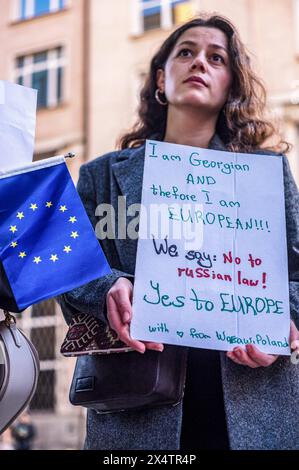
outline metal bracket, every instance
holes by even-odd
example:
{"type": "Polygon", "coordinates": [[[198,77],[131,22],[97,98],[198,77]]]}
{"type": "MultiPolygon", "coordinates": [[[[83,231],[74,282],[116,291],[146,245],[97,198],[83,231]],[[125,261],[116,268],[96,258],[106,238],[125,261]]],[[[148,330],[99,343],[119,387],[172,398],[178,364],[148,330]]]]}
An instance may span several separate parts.
{"type": "Polygon", "coordinates": [[[63,156],[66,158],[70,158],[71,159],[77,156],[76,155],[74,152],[69,152],[65,155],[63,156]]]}

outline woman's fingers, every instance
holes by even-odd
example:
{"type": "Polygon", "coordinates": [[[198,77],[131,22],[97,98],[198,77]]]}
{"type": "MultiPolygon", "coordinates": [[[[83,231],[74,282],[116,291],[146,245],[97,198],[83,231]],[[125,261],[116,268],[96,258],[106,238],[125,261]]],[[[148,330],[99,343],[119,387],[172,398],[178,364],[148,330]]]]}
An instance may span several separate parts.
{"type": "Polygon", "coordinates": [[[108,315],[108,319],[110,326],[117,334],[120,340],[128,346],[141,353],[145,352],[145,346],[141,341],[134,340],[130,337],[129,330],[129,325],[123,323],[119,314],[118,306],[115,301],[112,295],[107,298],[108,315]]]}
{"type": "Polygon", "coordinates": [[[237,364],[247,366],[252,368],[263,367],[267,367],[274,363],[278,356],[271,355],[260,352],[255,346],[251,345],[246,345],[246,351],[239,347],[234,348],[234,350],[227,353],[227,356],[237,364]]]}
{"type": "Polygon", "coordinates": [[[299,340],[293,340],[291,343],[291,349],[294,351],[298,351],[299,353],[299,340]]]}
{"type": "Polygon", "coordinates": [[[240,361],[238,363],[242,365],[246,365],[252,368],[256,368],[259,367],[259,364],[258,364],[248,356],[247,352],[242,349],[243,348],[238,347],[231,351],[232,355],[232,358],[235,359],[235,363],[236,361],[240,361]]]}
{"type": "Polygon", "coordinates": [[[251,344],[247,344],[246,347],[246,351],[248,355],[248,357],[260,366],[267,367],[274,363],[277,360],[278,356],[276,355],[269,354],[263,353],[256,348],[255,346],[251,344]]]}
{"type": "Polygon", "coordinates": [[[156,350],[157,351],[162,352],[164,348],[163,344],[150,342],[143,342],[136,340],[132,339],[129,332],[129,324],[122,321],[120,319],[116,302],[112,296],[110,296],[107,301],[108,305],[108,317],[109,323],[111,327],[117,334],[120,340],[130,347],[141,353],[144,353],[146,349],[156,350]]]}
{"type": "Polygon", "coordinates": [[[132,339],[130,336],[129,330],[129,326],[127,325],[123,325],[120,329],[118,334],[120,339],[120,340],[130,347],[131,347],[135,350],[140,353],[144,353],[146,349],[145,345],[141,342],[137,340],[132,339]]]}
{"type": "Polygon", "coordinates": [[[234,362],[240,365],[245,365],[239,360],[238,360],[232,351],[230,351],[226,353],[227,357],[228,357],[234,362]]]}
{"type": "Polygon", "coordinates": [[[298,350],[299,352],[299,332],[293,320],[291,321],[290,330],[290,339],[291,349],[294,350],[298,350]]]}
{"type": "Polygon", "coordinates": [[[116,282],[114,286],[110,289],[109,293],[109,297],[112,296],[117,306],[118,311],[121,317],[123,323],[130,323],[132,316],[132,309],[131,298],[133,287],[130,281],[124,278],[120,278],[122,282],[116,282]]]}
{"type": "Polygon", "coordinates": [[[161,343],[148,342],[144,342],[146,349],[155,350],[161,352],[164,350],[164,345],[161,343]]]}
{"type": "Polygon", "coordinates": [[[162,352],[164,348],[163,344],[151,342],[142,342],[131,338],[129,330],[129,325],[132,319],[132,301],[133,285],[127,278],[119,278],[109,291],[107,295],[107,302],[108,320],[111,327],[117,334],[120,340],[130,347],[141,353],[144,353],[146,349],[156,350],[162,352]]]}
{"type": "Polygon", "coordinates": [[[116,304],[112,296],[108,296],[107,299],[107,316],[109,323],[110,327],[116,331],[116,332],[120,325],[120,317],[118,309],[116,304]]]}

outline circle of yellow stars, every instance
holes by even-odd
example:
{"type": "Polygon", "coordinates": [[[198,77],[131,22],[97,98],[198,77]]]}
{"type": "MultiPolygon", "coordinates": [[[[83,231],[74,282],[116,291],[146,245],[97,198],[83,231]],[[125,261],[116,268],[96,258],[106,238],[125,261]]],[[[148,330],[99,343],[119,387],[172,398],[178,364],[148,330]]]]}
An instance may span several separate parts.
{"type": "MultiPolygon", "coordinates": [[[[49,261],[56,263],[59,259],[58,254],[51,254],[49,261]]],[[[39,265],[44,260],[39,256],[35,256],[33,262],[35,265],[39,265]]],[[[35,203],[31,203],[28,209],[34,212],[38,210],[39,206],[35,203]]],[[[18,230],[17,225],[10,225],[9,231],[14,235],[18,230]]],[[[68,254],[72,252],[71,245],[65,245],[63,251],[64,253],[68,254]]],[[[59,211],[63,214],[69,210],[66,205],[60,205],[59,211]]],[[[23,260],[27,257],[27,253],[24,251],[19,251],[18,257],[23,260]]],[[[16,218],[22,221],[25,217],[24,212],[17,212],[16,218]]],[[[78,231],[71,231],[70,237],[76,240],[79,236],[78,231]]],[[[70,216],[68,220],[69,223],[74,224],[77,222],[76,216],[70,216]]],[[[17,240],[11,242],[10,247],[15,249],[19,246],[17,240]]],[[[53,201],[47,201],[45,205],[46,208],[49,209],[53,207],[53,201]]]]}

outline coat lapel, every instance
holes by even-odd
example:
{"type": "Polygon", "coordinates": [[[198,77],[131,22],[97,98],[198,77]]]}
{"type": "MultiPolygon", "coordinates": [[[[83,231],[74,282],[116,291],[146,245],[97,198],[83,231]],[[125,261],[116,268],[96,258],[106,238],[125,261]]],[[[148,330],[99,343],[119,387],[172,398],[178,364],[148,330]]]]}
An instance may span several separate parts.
{"type": "Polygon", "coordinates": [[[217,134],[214,134],[213,138],[211,140],[208,148],[214,150],[227,151],[225,145],[221,139],[217,134]]]}
{"type": "MultiPolygon", "coordinates": [[[[116,227],[125,220],[126,230],[133,217],[123,213],[125,209],[121,209],[121,214],[118,210],[118,196],[126,196],[126,212],[132,204],[141,203],[144,160],[144,155],[145,145],[136,149],[127,149],[119,154],[118,160],[112,164],[112,171],[117,184],[111,186],[111,202],[115,209],[116,227]]],[[[137,247],[137,238],[133,239],[126,234],[125,238],[117,236],[115,240],[115,244],[122,268],[126,272],[133,274],[135,267],[137,247]]]]}
{"type": "Polygon", "coordinates": [[[144,163],[144,155],[145,147],[144,145],[135,149],[128,149],[121,153],[117,162],[112,165],[112,170],[116,179],[122,195],[127,197],[127,207],[134,203],[141,203],[142,186],[144,163]]]}

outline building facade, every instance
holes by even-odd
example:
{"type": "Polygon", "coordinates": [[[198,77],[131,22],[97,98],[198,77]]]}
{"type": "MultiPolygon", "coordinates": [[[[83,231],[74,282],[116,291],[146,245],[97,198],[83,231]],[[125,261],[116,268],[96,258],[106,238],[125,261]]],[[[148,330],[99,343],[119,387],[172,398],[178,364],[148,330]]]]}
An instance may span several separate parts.
{"type": "Polygon", "coordinates": [[[88,160],[114,149],[117,137],[131,126],[134,121],[138,95],[142,80],[148,69],[150,59],[174,25],[200,12],[217,12],[228,17],[238,27],[241,37],[250,53],[255,69],[264,82],[268,93],[269,111],[272,117],[280,126],[283,136],[293,144],[294,148],[289,157],[298,184],[299,182],[299,134],[298,130],[299,120],[299,5],[299,0],[190,0],[178,2],[167,0],[113,0],[90,0],[90,19],[89,96],[88,105],[90,120],[88,128],[88,160]]]}
{"type": "MultiPolygon", "coordinates": [[[[71,173],[76,180],[79,166],[86,157],[85,140],[84,84],[85,7],[84,0],[0,0],[0,37],[1,43],[0,66],[0,78],[38,89],[38,103],[35,154],[35,160],[74,151],[78,157],[67,162],[71,173]]],[[[48,449],[82,448],[85,429],[85,412],[70,405],[68,401],[68,391],[75,360],[63,358],[58,352],[66,331],[66,326],[58,306],[51,300],[32,307],[22,314],[21,326],[31,339],[39,352],[41,367],[37,392],[30,406],[32,417],[37,429],[36,448],[48,449]]]]}
{"type": "MultiPolygon", "coordinates": [[[[295,178],[299,182],[299,0],[9,0],[0,0],[0,39],[1,43],[0,66],[0,78],[39,89],[38,102],[35,160],[72,151],[78,156],[68,163],[71,174],[76,182],[80,165],[86,161],[115,149],[116,139],[135,122],[139,92],[151,58],[163,40],[175,26],[201,11],[221,13],[231,19],[238,27],[242,38],[251,54],[256,70],[263,80],[268,91],[270,116],[280,123],[283,136],[294,145],[289,157],[295,178]]],[[[71,407],[68,402],[68,390],[75,361],[61,357],[59,349],[66,330],[65,324],[58,306],[51,300],[33,307],[22,315],[22,326],[37,346],[41,359],[41,374],[38,390],[31,405],[32,415],[38,427],[37,448],[80,448],[83,442],[85,414],[84,410],[71,407]]]]}

